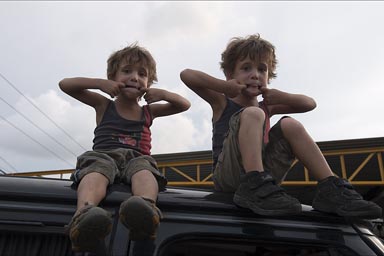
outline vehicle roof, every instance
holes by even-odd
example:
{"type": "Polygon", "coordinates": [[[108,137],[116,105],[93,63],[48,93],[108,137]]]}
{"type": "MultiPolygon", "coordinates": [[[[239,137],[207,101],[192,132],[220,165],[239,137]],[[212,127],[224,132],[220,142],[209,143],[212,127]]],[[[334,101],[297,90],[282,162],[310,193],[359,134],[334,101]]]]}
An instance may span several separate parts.
{"type": "MultiPolygon", "coordinates": [[[[211,189],[198,189],[169,187],[164,191],[159,193],[158,202],[159,207],[163,209],[170,209],[181,212],[185,211],[188,212],[192,211],[216,214],[217,213],[228,215],[254,218],[256,215],[249,210],[240,208],[233,204],[232,199],[233,194],[227,193],[216,192],[211,189]]],[[[73,181],[67,180],[30,177],[19,177],[2,175],[0,178],[0,196],[2,200],[21,199],[30,202],[36,201],[41,202],[45,202],[54,201],[55,203],[72,204],[75,206],[77,201],[75,188],[71,187],[73,181]]],[[[320,213],[313,210],[311,206],[303,205],[303,210],[300,215],[292,216],[278,217],[279,219],[312,220],[336,223],[346,223],[350,221],[334,215],[320,213]]],[[[103,202],[104,205],[117,205],[131,195],[130,188],[124,185],[113,185],[108,190],[106,199],[103,202]]]]}

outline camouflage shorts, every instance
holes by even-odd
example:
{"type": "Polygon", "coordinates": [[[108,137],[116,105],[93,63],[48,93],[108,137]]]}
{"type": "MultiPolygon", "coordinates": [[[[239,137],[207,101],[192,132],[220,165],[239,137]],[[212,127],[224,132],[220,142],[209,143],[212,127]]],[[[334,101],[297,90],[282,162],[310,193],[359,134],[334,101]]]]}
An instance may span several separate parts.
{"type": "Polygon", "coordinates": [[[84,153],[77,158],[76,171],[70,176],[74,183],[75,188],[82,178],[86,175],[93,172],[101,173],[109,180],[109,184],[118,183],[124,183],[130,185],[132,176],[139,171],[144,170],[150,170],[158,181],[160,191],[164,190],[167,183],[166,179],[158,170],[156,161],[151,156],[143,155],[135,150],[120,148],[119,149],[109,150],[104,150],[88,151],[84,153]]]}
{"type": "MultiPolygon", "coordinates": [[[[239,149],[238,136],[241,112],[240,110],[238,113],[234,114],[230,120],[229,127],[230,125],[229,132],[225,138],[222,151],[218,158],[218,161],[214,170],[213,178],[216,191],[235,192],[240,183],[240,176],[245,173],[244,170],[241,159],[241,154],[239,149]]],[[[281,120],[290,117],[285,116],[277,122],[269,131],[269,142],[263,146],[263,165],[265,170],[269,170],[279,184],[283,181],[295,158],[291,148],[288,142],[284,137],[281,128],[281,120]]]]}

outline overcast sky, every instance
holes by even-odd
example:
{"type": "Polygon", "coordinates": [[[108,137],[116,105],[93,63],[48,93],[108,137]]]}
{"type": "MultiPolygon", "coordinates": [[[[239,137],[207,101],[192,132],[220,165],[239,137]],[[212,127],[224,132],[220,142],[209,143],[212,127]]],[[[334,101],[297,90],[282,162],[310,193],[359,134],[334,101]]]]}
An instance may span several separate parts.
{"type": "Polygon", "coordinates": [[[304,124],[316,142],[350,139],[382,137],[384,130],[383,110],[384,82],[384,2],[287,1],[277,2],[121,2],[86,1],[48,2],[1,2],[0,3],[0,132],[0,169],[10,173],[74,168],[76,156],[92,147],[93,131],[95,127],[95,114],[92,108],[73,99],[59,90],[58,83],[62,78],[80,76],[106,78],[106,61],[111,53],[136,41],[149,50],[157,61],[159,82],[153,86],[180,93],[191,101],[192,107],[186,112],[169,117],[156,119],[152,128],[153,154],[211,150],[211,114],[209,105],[187,88],[180,80],[179,73],[186,68],[199,69],[219,78],[224,78],[219,66],[220,56],[229,40],[233,37],[258,33],[276,46],[278,61],[277,71],[278,77],[271,82],[270,87],[293,93],[303,93],[316,99],[318,107],[309,113],[292,115],[304,124]]]}

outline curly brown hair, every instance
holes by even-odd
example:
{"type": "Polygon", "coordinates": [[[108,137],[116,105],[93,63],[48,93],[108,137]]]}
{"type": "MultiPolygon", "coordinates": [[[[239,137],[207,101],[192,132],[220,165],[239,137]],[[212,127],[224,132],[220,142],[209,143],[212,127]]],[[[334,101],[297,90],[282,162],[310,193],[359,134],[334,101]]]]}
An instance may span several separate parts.
{"type": "Polygon", "coordinates": [[[121,63],[125,60],[127,64],[133,65],[138,64],[142,65],[148,69],[148,86],[152,85],[155,82],[157,82],[156,63],[154,59],[148,50],[139,46],[136,42],[126,47],[111,54],[107,61],[108,66],[107,69],[107,75],[108,79],[114,79],[117,72],[119,68],[121,63]]]}
{"type": "Polygon", "coordinates": [[[220,66],[228,80],[231,77],[234,71],[237,61],[241,61],[248,57],[254,61],[258,61],[262,60],[267,62],[268,66],[268,71],[269,79],[276,78],[277,74],[275,73],[277,62],[275,51],[275,47],[271,43],[266,40],[261,38],[259,34],[256,34],[245,37],[235,37],[231,39],[221,56],[220,66]]]}

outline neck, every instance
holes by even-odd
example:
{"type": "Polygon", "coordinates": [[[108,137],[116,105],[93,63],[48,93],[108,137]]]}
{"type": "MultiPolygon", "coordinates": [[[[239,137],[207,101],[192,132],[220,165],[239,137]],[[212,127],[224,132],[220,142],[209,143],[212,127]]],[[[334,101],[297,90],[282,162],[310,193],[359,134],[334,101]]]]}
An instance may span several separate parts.
{"type": "Polygon", "coordinates": [[[258,103],[257,97],[247,97],[241,94],[231,99],[233,100],[233,101],[240,105],[245,107],[252,106],[259,106],[259,101],[258,103]]]}
{"type": "Polygon", "coordinates": [[[115,100],[115,104],[120,106],[129,107],[133,107],[140,106],[138,102],[138,99],[134,100],[135,99],[126,99],[119,97],[115,100]]]}

